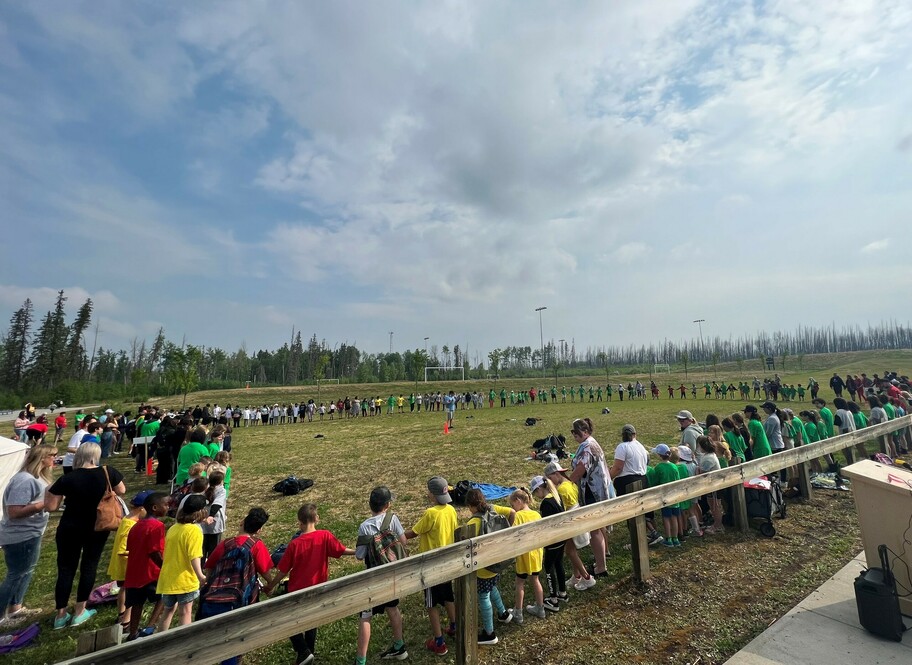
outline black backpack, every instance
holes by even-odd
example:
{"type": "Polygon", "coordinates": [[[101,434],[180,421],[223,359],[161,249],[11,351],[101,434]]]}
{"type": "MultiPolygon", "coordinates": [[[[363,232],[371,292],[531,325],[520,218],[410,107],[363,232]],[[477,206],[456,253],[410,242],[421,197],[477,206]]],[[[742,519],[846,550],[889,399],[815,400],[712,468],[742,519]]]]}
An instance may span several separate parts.
{"type": "Polygon", "coordinates": [[[461,505],[465,505],[466,498],[468,493],[471,488],[471,483],[467,480],[462,480],[457,482],[451,494],[451,497],[454,504],[461,505]]]}
{"type": "Polygon", "coordinates": [[[299,479],[292,475],[278,482],[273,486],[273,490],[281,493],[285,496],[293,496],[313,486],[314,482],[312,479],[299,479]]]}

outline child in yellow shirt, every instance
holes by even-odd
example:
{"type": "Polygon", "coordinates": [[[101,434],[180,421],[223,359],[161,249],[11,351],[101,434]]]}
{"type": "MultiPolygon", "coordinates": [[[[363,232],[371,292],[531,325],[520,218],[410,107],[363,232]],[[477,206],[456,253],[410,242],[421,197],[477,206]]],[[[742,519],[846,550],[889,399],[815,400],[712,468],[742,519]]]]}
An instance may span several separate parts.
{"type": "MultiPolygon", "coordinates": [[[[543,548],[538,548],[517,557],[515,561],[516,571],[514,603],[513,622],[523,624],[523,604],[526,578],[531,578],[531,582],[535,604],[525,606],[527,612],[539,618],[545,618],[544,599],[544,593],[539,577],[543,562],[543,548]]],[[[541,519],[541,515],[529,507],[533,499],[526,488],[521,488],[514,491],[510,496],[510,504],[515,512],[514,526],[534,521],[541,519]]]]}
{"type": "Polygon", "coordinates": [[[124,582],[126,573],[128,552],[127,547],[127,536],[134,525],[146,515],[143,505],[147,497],[152,494],[152,490],[142,490],[131,500],[130,511],[122,520],[115,534],[108,571],[111,580],[115,581],[118,591],[117,603],[118,611],[118,622],[125,626],[129,626],[130,612],[126,605],[126,591],[124,587],[124,582]]]}
{"type": "MultiPolygon", "coordinates": [[[[410,529],[405,532],[405,537],[409,539],[419,537],[419,553],[446,546],[454,542],[457,523],[457,514],[451,504],[452,500],[449,494],[447,480],[436,475],[427,482],[428,498],[432,505],[425,512],[421,519],[410,529]]],[[[436,655],[446,655],[448,651],[441,627],[438,605],[444,605],[449,621],[448,635],[455,636],[455,599],[451,581],[425,588],[425,602],[433,635],[426,642],[426,648],[436,655]]]]}

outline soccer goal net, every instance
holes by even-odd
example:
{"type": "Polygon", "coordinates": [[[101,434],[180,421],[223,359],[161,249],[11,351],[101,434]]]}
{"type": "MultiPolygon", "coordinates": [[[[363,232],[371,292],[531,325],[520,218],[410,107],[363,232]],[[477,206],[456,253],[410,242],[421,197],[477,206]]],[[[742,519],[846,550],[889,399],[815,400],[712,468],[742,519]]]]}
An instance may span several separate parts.
{"type": "Polygon", "coordinates": [[[340,378],[332,378],[328,379],[324,378],[325,379],[317,379],[316,382],[318,385],[327,384],[340,384],[340,378]]]}
{"type": "Polygon", "coordinates": [[[670,365],[666,363],[661,364],[657,363],[654,366],[654,373],[658,373],[663,372],[667,374],[670,373],[670,365]]]}
{"type": "Polygon", "coordinates": [[[459,374],[460,380],[465,381],[465,368],[461,366],[432,366],[424,368],[424,382],[428,381],[429,372],[437,371],[436,378],[441,379],[454,379],[457,371],[459,374]]]}

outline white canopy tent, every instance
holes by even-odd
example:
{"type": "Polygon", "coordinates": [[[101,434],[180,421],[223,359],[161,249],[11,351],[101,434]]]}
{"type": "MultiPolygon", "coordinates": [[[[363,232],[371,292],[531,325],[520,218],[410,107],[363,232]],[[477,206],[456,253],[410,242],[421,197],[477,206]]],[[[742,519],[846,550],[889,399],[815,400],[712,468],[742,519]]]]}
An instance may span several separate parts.
{"type": "Polygon", "coordinates": [[[21,468],[26,456],[29,446],[25,444],[15,440],[0,436],[0,508],[2,508],[2,497],[10,480],[21,468]]]}

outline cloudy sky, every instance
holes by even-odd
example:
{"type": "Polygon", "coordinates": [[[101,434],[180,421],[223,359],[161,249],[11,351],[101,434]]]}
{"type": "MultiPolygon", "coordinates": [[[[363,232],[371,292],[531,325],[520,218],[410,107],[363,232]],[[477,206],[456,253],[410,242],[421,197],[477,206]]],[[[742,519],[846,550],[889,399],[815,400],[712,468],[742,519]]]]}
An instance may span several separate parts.
{"type": "Polygon", "coordinates": [[[702,2],[685,0],[620,2],[91,2],[0,3],[0,222],[7,238],[0,251],[0,324],[28,296],[47,309],[59,287],[71,295],[71,312],[86,295],[96,300],[103,345],[119,347],[164,325],[169,337],[228,349],[278,347],[295,327],[333,343],[347,340],[370,352],[405,348],[458,343],[472,354],[507,344],[539,345],[537,306],[542,306],[545,339],[574,339],[579,347],[695,336],[694,318],[706,318],[704,332],[713,335],[900,318],[912,284],[907,264],[912,242],[912,6],[906,0],[702,2]]]}

